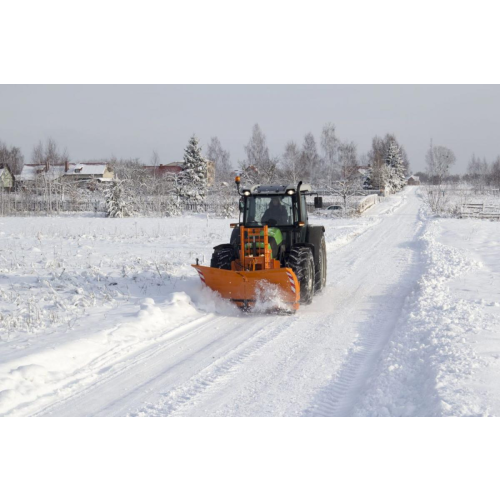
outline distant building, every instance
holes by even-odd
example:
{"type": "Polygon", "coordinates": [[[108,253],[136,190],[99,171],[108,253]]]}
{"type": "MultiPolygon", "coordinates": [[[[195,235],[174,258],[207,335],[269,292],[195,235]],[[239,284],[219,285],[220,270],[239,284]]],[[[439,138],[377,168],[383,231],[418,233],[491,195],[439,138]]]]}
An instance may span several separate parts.
{"type": "Polygon", "coordinates": [[[165,165],[161,164],[158,166],[144,166],[143,168],[149,173],[157,177],[162,177],[166,175],[177,175],[183,170],[184,166],[184,162],[173,162],[165,165]]]}
{"type": "Polygon", "coordinates": [[[114,173],[107,163],[72,163],[66,162],[63,164],[24,164],[21,173],[16,177],[16,181],[22,184],[29,183],[35,183],[41,181],[53,181],[60,180],[65,182],[74,181],[105,180],[110,180],[114,178],[114,173]]]}
{"type": "Polygon", "coordinates": [[[412,175],[407,180],[407,185],[420,185],[420,180],[418,176],[412,175]]]}
{"type": "MultiPolygon", "coordinates": [[[[157,177],[162,177],[166,175],[177,175],[184,170],[184,162],[172,162],[165,165],[161,164],[158,166],[144,166],[143,168],[149,173],[157,177]]],[[[212,186],[215,181],[215,162],[207,160],[207,185],[212,186]]]]}
{"type": "Polygon", "coordinates": [[[28,183],[33,183],[40,179],[54,180],[60,177],[64,174],[64,165],[50,165],[49,163],[43,164],[24,164],[22,168],[21,173],[16,176],[16,182],[23,184],[28,183]]]}
{"type": "Polygon", "coordinates": [[[65,181],[72,181],[101,180],[112,180],[114,176],[114,173],[107,163],[70,163],[66,162],[64,166],[64,172],[62,178],[65,181]]]}
{"type": "Polygon", "coordinates": [[[0,190],[5,191],[3,190],[10,191],[13,189],[15,180],[13,175],[8,165],[0,162],[0,190]]]}

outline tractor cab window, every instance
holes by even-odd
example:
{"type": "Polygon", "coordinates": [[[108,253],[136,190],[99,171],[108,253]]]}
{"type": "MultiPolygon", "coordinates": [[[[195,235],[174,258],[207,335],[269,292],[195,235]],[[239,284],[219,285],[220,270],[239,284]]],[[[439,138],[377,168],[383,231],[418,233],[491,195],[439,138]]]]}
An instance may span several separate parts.
{"type": "Polygon", "coordinates": [[[265,225],[274,226],[287,226],[293,224],[293,208],[291,196],[277,195],[271,196],[251,196],[246,199],[246,209],[244,215],[244,224],[247,226],[261,226],[265,225]]]}

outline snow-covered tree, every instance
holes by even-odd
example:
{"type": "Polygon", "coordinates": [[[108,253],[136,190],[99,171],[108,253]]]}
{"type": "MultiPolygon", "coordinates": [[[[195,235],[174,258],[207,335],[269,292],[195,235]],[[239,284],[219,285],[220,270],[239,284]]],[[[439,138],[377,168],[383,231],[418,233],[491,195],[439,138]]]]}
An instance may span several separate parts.
{"type": "Polygon", "coordinates": [[[252,135],[247,145],[245,146],[246,160],[239,163],[240,170],[242,175],[242,181],[248,185],[260,183],[261,184],[270,184],[275,181],[278,173],[277,171],[278,159],[270,157],[266,137],[258,124],[255,124],[252,130],[252,135]]]}
{"type": "Polygon", "coordinates": [[[24,158],[21,152],[20,148],[13,146],[9,147],[0,140],[0,163],[8,164],[13,174],[16,175],[20,173],[22,169],[24,158]]]}
{"type": "Polygon", "coordinates": [[[301,160],[301,153],[297,145],[294,141],[291,141],[286,144],[284,153],[281,162],[281,175],[284,182],[288,183],[297,184],[300,180],[304,180],[305,176],[305,169],[304,164],[301,160]]]}
{"type": "Polygon", "coordinates": [[[207,160],[202,154],[202,149],[196,136],[194,134],[190,139],[184,154],[184,166],[183,170],[178,177],[178,193],[180,197],[187,201],[196,202],[205,200],[207,189],[207,160]]]}
{"type": "Polygon", "coordinates": [[[334,182],[332,189],[334,196],[341,197],[344,205],[344,210],[347,212],[350,199],[356,195],[361,189],[361,184],[359,176],[353,176],[348,178],[343,178],[339,180],[334,182]]]}
{"type": "Polygon", "coordinates": [[[312,133],[307,133],[304,138],[303,147],[302,145],[301,162],[305,178],[302,180],[306,181],[309,180],[313,186],[316,186],[321,176],[320,169],[321,164],[320,157],[317,151],[316,142],[312,133]]]}
{"type": "Polygon", "coordinates": [[[106,216],[113,218],[119,218],[126,217],[131,215],[131,211],[128,206],[124,198],[124,194],[122,184],[123,181],[115,181],[108,183],[110,184],[107,188],[105,192],[106,210],[106,216]]]}
{"type": "Polygon", "coordinates": [[[486,159],[481,160],[480,158],[477,158],[474,153],[468,165],[467,172],[469,178],[469,182],[474,186],[475,190],[482,191],[485,187],[487,183],[490,172],[490,167],[486,159]]]}
{"type": "Polygon", "coordinates": [[[59,151],[59,147],[53,138],[47,138],[45,145],[41,141],[33,148],[32,155],[32,162],[43,164],[41,163],[59,164],[69,160],[69,156],[66,147],[61,154],[59,151]]]}
{"type": "Polygon", "coordinates": [[[230,159],[230,153],[222,148],[220,140],[216,137],[212,137],[207,149],[207,159],[214,162],[215,166],[215,184],[219,185],[223,182],[227,182],[231,179],[233,170],[230,159]]]}
{"type": "Polygon", "coordinates": [[[406,177],[409,170],[409,161],[406,152],[396,139],[395,134],[386,134],[384,138],[382,138],[375,136],[372,141],[372,145],[371,149],[368,153],[368,162],[372,169],[372,184],[374,189],[384,189],[388,184],[390,177],[393,177],[393,173],[391,168],[388,169],[386,161],[391,144],[394,143],[399,150],[399,154],[403,165],[404,173],[401,177],[406,177]]]}
{"type": "Polygon", "coordinates": [[[181,215],[182,212],[180,203],[178,200],[177,196],[168,196],[166,200],[166,205],[165,216],[168,217],[172,217],[181,215]]]}
{"type": "Polygon", "coordinates": [[[406,183],[406,177],[405,173],[406,171],[402,156],[399,147],[395,141],[392,141],[389,146],[385,160],[385,163],[390,172],[388,181],[391,191],[396,192],[402,190],[406,183]]]}
{"type": "Polygon", "coordinates": [[[363,189],[370,190],[374,189],[373,178],[373,168],[367,168],[367,172],[362,182],[363,189]]]}
{"type": "Polygon", "coordinates": [[[427,172],[430,178],[431,183],[439,185],[443,183],[444,179],[449,173],[450,167],[456,162],[456,158],[453,152],[449,148],[442,146],[434,146],[431,139],[430,147],[426,154],[427,172]]]}
{"type": "Polygon", "coordinates": [[[335,125],[332,123],[326,123],[322,130],[320,143],[322,152],[322,184],[331,185],[333,181],[339,178],[338,167],[338,151],[340,142],[336,135],[335,125]]]}
{"type": "Polygon", "coordinates": [[[357,177],[358,173],[357,166],[357,148],[355,143],[345,141],[347,142],[340,142],[338,149],[338,162],[340,178],[342,180],[351,179],[357,177]]]}
{"type": "Polygon", "coordinates": [[[499,155],[493,163],[492,163],[489,176],[490,183],[495,187],[499,188],[500,186],[500,157],[499,155]]]}

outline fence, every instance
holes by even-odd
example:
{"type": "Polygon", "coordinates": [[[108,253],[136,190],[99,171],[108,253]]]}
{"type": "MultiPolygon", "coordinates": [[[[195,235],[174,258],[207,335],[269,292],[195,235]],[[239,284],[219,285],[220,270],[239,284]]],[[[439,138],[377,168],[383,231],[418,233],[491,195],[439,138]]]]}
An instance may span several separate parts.
{"type": "MultiPolygon", "coordinates": [[[[361,189],[355,191],[354,194],[356,196],[367,196],[377,194],[375,195],[383,196],[385,195],[383,191],[379,190],[371,189],[361,189]]],[[[318,196],[334,196],[332,197],[339,196],[338,190],[330,189],[322,189],[318,190],[314,190],[314,192],[317,192],[318,196]]]]}
{"type": "Polygon", "coordinates": [[[491,219],[500,220],[500,212],[498,207],[490,206],[486,206],[484,202],[482,203],[469,203],[461,205],[461,218],[474,218],[491,219]]]}
{"type": "Polygon", "coordinates": [[[356,209],[358,213],[362,213],[379,202],[379,196],[376,194],[372,194],[359,201],[357,204],[356,209]]]}
{"type": "Polygon", "coordinates": [[[105,211],[105,202],[97,200],[73,201],[52,200],[32,199],[21,199],[4,197],[0,197],[0,216],[33,215],[33,216],[53,214],[77,212],[88,212],[101,213],[105,211]]]}
{"type": "MultiPolygon", "coordinates": [[[[0,216],[33,216],[54,215],[76,213],[92,213],[96,216],[102,216],[106,211],[106,204],[104,200],[86,200],[82,201],[35,199],[19,199],[16,197],[4,196],[0,196],[0,216]]],[[[147,199],[136,199],[133,205],[137,213],[141,215],[164,215],[171,210],[171,200],[164,198],[153,199],[149,198],[147,199]]],[[[187,211],[197,213],[226,213],[232,210],[236,212],[238,204],[236,200],[234,203],[219,203],[215,202],[201,203],[181,203],[179,207],[181,211],[187,211]]]]}

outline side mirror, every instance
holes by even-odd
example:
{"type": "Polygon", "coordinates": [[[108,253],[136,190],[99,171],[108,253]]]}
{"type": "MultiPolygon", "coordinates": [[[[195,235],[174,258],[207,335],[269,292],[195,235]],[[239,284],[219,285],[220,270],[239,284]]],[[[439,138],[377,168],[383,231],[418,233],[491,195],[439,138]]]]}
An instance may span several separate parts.
{"type": "Polygon", "coordinates": [[[243,213],[244,209],[244,201],[240,199],[239,204],[239,209],[240,213],[243,213]]]}
{"type": "Polygon", "coordinates": [[[323,208],[323,201],[322,197],[315,197],[314,200],[314,207],[317,208],[323,208]]]}

